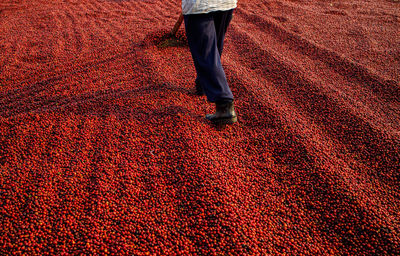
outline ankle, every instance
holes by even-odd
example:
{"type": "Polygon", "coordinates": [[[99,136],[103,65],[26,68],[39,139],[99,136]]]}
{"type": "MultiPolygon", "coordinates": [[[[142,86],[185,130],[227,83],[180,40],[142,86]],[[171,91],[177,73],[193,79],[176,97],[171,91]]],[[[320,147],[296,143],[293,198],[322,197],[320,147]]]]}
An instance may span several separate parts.
{"type": "Polygon", "coordinates": [[[220,105],[230,104],[234,102],[233,101],[232,99],[219,99],[221,100],[217,100],[215,103],[215,104],[220,105]]]}

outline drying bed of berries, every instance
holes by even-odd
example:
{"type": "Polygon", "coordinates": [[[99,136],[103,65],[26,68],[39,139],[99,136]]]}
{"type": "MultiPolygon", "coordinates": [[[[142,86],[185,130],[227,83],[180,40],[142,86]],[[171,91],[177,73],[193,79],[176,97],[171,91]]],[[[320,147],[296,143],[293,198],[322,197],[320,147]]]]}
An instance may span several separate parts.
{"type": "Polygon", "coordinates": [[[398,17],[396,3],[382,0],[367,2],[361,0],[328,2],[314,1],[240,1],[227,35],[222,59],[228,81],[234,94],[239,123],[224,127],[214,127],[203,117],[214,110],[204,97],[195,96],[194,85],[195,72],[182,27],[174,44],[162,44],[179,15],[180,0],[154,1],[118,1],[78,0],[70,1],[8,0],[0,4],[0,176],[0,255],[324,255],[400,255],[400,178],[399,57],[398,17]]]}

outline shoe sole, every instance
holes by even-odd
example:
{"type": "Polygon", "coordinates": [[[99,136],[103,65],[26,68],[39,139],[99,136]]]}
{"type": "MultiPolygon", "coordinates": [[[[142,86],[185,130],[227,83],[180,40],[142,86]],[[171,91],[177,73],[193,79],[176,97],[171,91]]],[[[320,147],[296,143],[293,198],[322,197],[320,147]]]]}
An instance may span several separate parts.
{"type": "Polygon", "coordinates": [[[210,121],[214,124],[217,125],[223,125],[232,124],[237,122],[237,118],[235,115],[235,117],[223,119],[213,120],[211,120],[207,118],[210,121]]]}

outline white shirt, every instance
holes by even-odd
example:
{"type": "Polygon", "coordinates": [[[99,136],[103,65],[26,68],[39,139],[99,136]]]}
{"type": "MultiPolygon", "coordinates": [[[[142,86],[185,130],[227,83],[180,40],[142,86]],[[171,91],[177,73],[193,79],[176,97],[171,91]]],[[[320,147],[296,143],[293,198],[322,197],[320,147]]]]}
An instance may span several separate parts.
{"type": "Polygon", "coordinates": [[[207,13],[215,11],[224,11],[236,8],[237,6],[237,0],[182,0],[182,12],[184,15],[191,14],[196,14],[207,13]]]}

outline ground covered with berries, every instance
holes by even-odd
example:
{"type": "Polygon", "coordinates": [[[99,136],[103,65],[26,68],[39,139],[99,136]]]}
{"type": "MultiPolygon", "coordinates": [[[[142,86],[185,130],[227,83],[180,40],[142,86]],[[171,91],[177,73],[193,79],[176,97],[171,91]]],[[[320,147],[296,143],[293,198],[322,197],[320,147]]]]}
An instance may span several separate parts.
{"type": "Polygon", "coordinates": [[[0,255],[27,255],[107,254],[122,255],[398,255],[400,251],[400,72],[400,23],[399,2],[394,0],[240,0],[227,35],[222,61],[233,93],[239,122],[231,126],[213,127],[203,117],[214,110],[205,98],[194,95],[195,72],[182,27],[179,33],[181,43],[174,46],[158,47],[161,40],[172,28],[180,13],[180,0],[1,0],[0,9],[0,255]]]}

